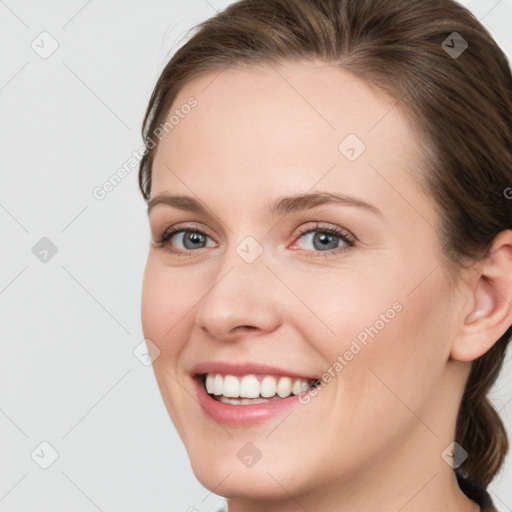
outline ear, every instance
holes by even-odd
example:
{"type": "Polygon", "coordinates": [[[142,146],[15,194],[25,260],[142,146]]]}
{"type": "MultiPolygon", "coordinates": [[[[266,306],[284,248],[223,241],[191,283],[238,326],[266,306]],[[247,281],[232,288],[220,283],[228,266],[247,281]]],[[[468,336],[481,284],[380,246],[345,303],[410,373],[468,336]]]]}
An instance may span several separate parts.
{"type": "Polygon", "coordinates": [[[468,308],[463,312],[461,330],[458,337],[454,341],[451,352],[451,358],[458,361],[473,361],[488,351],[512,324],[512,230],[505,230],[498,234],[494,240],[488,255],[484,260],[473,267],[469,281],[471,285],[467,288],[468,298],[468,308]]]}

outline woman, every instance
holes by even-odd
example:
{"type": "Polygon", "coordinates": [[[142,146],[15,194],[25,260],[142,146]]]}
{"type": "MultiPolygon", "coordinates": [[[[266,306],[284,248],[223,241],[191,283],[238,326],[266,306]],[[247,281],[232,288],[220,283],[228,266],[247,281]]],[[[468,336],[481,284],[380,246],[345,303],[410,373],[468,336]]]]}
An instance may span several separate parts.
{"type": "Polygon", "coordinates": [[[507,59],[486,30],[467,10],[451,0],[242,0],[203,23],[165,67],[150,99],[143,128],[147,151],[140,168],[140,188],[147,202],[152,238],[143,286],[142,317],[144,334],[161,352],[152,365],[165,405],[187,450],[196,477],[211,491],[227,498],[229,511],[422,511],[465,512],[496,510],[486,488],[501,467],[509,446],[504,427],[487,396],[500,371],[512,330],[512,79],[507,59]]]}

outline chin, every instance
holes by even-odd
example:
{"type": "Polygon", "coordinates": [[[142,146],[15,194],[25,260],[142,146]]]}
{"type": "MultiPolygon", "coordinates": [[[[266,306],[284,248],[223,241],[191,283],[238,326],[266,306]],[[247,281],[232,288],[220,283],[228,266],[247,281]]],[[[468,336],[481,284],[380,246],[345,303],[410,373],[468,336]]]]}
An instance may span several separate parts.
{"type": "Polygon", "coordinates": [[[231,438],[224,443],[211,441],[209,450],[203,443],[194,443],[187,448],[193,472],[198,481],[205,487],[214,493],[227,498],[241,497],[262,500],[278,500],[289,497],[288,493],[295,495],[304,492],[308,486],[308,475],[304,471],[305,466],[311,468],[312,464],[306,464],[302,461],[294,460],[300,452],[300,447],[283,451],[276,450],[275,447],[265,449],[262,442],[255,441],[261,448],[262,454],[260,459],[250,467],[243,463],[244,455],[251,452],[249,437],[245,436],[244,440],[238,440],[231,438]]]}
{"type": "Polygon", "coordinates": [[[227,498],[241,497],[262,500],[277,500],[289,497],[283,488],[293,495],[297,494],[301,484],[291,474],[287,475],[274,469],[263,466],[259,467],[262,461],[252,468],[237,468],[233,461],[223,460],[217,460],[201,461],[197,463],[192,462],[192,469],[198,481],[205,487],[214,493],[227,498]]]}

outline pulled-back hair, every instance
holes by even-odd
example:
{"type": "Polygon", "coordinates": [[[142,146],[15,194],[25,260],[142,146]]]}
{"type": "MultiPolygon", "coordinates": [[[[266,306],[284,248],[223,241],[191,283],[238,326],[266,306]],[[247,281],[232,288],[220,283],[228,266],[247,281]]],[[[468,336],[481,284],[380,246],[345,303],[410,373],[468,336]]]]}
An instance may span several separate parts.
{"type": "MultiPolygon", "coordinates": [[[[205,72],[220,71],[228,66],[318,60],[337,66],[382,90],[396,100],[421,135],[418,143],[423,157],[420,183],[434,200],[440,212],[439,238],[451,275],[468,262],[480,261],[485,256],[497,234],[512,227],[512,76],[507,58],[481,23],[466,9],[452,0],[241,0],[197,26],[192,36],[174,55],[162,72],[152,93],[143,124],[143,137],[146,142],[146,152],[140,164],[139,185],[145,200],[150,198],[152,162],[157,148],[150,136],[164,121],[178,93],[189,81],[205,72]]],[[[486,486],[499,471],[508,451],[508,440],[502,421],[488,398],[488,394],[500,373],[512,332],[511,326],[489,351],[473,362],[458,414],[455,439],[468,453],[468,457],[457,470],[457,474],[486,486]]]]}

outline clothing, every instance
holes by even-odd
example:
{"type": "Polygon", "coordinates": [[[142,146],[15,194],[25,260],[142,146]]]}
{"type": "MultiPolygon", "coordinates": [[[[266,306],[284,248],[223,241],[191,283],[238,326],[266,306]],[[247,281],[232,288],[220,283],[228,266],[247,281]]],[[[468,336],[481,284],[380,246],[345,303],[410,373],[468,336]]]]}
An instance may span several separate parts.
{"type": "MultiPolygon", "coordinates": [[[[460,488],[466,496],[477,503],[480,507],[482,512],[498,512],[494,505],[486,487],[478,485],[472,480],[468,478],[465,478],[456,473],[457,480],[460,488]]],[[[215,512],[228,512],[227,505],[225,505],[215,512]]]]}

